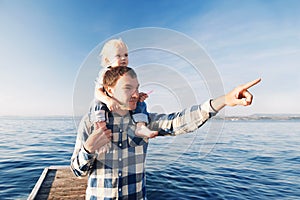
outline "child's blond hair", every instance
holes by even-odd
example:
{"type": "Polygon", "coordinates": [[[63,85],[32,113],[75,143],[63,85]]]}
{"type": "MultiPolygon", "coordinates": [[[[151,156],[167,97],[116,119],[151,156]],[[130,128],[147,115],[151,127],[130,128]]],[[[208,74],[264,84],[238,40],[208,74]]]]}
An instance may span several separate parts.
{"type": "Polygon", "coordinates": [[[112,51],[113,49],[120,48],[124,48],[128,49],[126,44],[123,42],[121,38],[117,39],[112,39],[105,43],[103,47],[101,52],[100,53],[101,61],[101,65],[104,67],[108,67],[110,64],[107,59],[109,55],[112,51]]]}

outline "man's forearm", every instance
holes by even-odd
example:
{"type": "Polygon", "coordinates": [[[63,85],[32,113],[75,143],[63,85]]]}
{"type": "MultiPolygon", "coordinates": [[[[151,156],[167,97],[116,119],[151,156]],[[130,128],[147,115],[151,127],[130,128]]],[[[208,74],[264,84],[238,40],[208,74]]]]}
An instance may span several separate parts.
{"type": "Polygon", "coordinates": [[[88,133],[89,129],[86,125],[90,122],[89,121],[88,115],[85,115],[82,119],[79,125],[78,130],[75,146],[73,154],[71,160],[71,168],[76,176],[86,176],[91,168],[93,164],[95,158],[95,154],[90,154],[84,149],[83,145],[88,137],[88,133]]]}
{"type": "Polygon", "coordinates": [[[211,105],[212,108],[217,112],[219,111],[226,106],[225,101],[225,96],[221,96],[217,98],[210,101],[211,105]]]}
{"type": "MultiPolygon", "coordinates": [[[[149,128],[152,130],[157,130],[159,131],[160,129],[169,131],[173,134],[170,135],[177,135],[194,131],[204,124],[209,118],[217,114],[216,110],[213,109],[209,100],[201,105],[196,105],[182,111],[169,114],[151,114],[150,112],[150,121],[149,128]]],[[[219,101],[213,102],[216,104],[217,108],[220,108],[221,103],[218,102],[221,100],[217,100],[219,101]]]]}

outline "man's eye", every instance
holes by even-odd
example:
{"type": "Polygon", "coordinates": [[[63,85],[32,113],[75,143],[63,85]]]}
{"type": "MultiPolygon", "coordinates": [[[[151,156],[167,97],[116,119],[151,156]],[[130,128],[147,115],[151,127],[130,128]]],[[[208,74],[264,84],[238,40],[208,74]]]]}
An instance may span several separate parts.
{"type": "Polygon", "coordinates": [[[125,54],[125,57],[128,57],[128,54],[125,54]]]}

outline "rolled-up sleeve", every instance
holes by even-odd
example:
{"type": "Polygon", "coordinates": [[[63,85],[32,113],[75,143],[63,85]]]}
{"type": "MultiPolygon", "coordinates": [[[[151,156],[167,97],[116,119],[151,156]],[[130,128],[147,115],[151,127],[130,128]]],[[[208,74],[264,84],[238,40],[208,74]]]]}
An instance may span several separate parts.
{"type": "Polygon", "coordinates": [[[207,101],[201,105],[195,105],[189,108],[190,109],[185,109],[182,111],[169,114],[154,114],[150,113],[149,115],[150,119],[149,128],[152,130],[168,130],[173,136],[194,131],[200,127],[210,118],[216,115],[217,113],[211,106],[210,101],[212,100],[209,100],[207,101]]]}
{"type": "Polygon", "coordinates": [[[85,176],[92,170],[93,164],[95,160],[96,155],[94,154],[90,154],[84,149],[83,145],[89,136],[90,130],[88,123],[90,123],[88,119],[88,115],[87,115],[82,118],[82,119],[78,128],[76,142],[73,154],[71,158],[71,162],[70,166],[74,174],[79,177],[84,176],[85,176]]]}

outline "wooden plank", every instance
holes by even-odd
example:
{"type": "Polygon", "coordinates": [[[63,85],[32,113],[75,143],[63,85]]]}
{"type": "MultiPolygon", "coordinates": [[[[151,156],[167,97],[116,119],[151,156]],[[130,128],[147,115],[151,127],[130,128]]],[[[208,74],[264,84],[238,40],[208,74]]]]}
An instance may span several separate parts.
{"type": "Polygon", "coordinates": [[[44,199],[81,199],[85,199],[85,193],[87,182],[87,177],[81,179],[76,177],[73,173],[68,166],[52,166],[45,169],[36,185],[29,196],[27,200],[39,199],[43,200],[44,199]]]}
{"type": "Polygon", "coordinates": [[[49,168],[47,166],[43,171],[35,186],[34,187],[27,200],[31,200],[35,199],[36,196],[42,184],[43,183],[46,176],[48,172],[49,168]]]}

